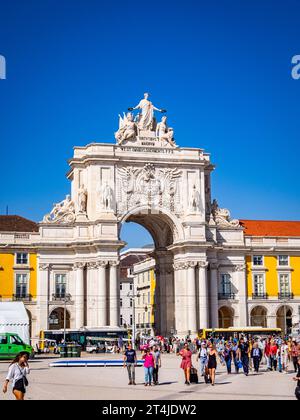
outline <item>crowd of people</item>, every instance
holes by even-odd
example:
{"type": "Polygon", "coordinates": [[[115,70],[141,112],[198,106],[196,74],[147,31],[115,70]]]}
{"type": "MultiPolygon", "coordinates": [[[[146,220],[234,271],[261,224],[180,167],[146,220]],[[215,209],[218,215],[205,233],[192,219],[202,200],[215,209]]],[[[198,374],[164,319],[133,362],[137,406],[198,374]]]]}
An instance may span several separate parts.
{"type": "MultiPolygon", "coordinates": [[[[278,336],[260,337],[253,338],[242,335],[238,338],[231,337],[227,340],[223,337],[191,340],[187,338],[186,340],[175,338],[166,339],[161,337],[148,339],[138,346],[143,355],[145,374],[145,386],[158,385],[158,372],[161,366],[161,353],[174,353],[181,357],[181,368],[184,372],[185,385],[190,385],[192,375],[196,376],[194,371],[198,372],[205,382],[215,386],[216,371],[218,364],[226,367],[228,374],[233,374],[233,368],[236,375],[242,371],[247,377],[250,372],[259,373],[262,363],[265,371],[277,371],[281,373],[288,373],[288,369],[291,364],[297,376],[293,379],[298,382],[296,393],[299,398],[300,372],[300,339],[292,338],[284,339],[278,336]],[[192,361],[194,353],[196,355],[197,371],[194,366],[192,361]]],[[[134,369],[137,359],[136,352],[130,344],[124,354],[124,367],[128,367],[129,385],[135,385],[134,369]]],[[[198,384],[198,376],[196,372],[197,377],[196,381],[198,384]]]]}

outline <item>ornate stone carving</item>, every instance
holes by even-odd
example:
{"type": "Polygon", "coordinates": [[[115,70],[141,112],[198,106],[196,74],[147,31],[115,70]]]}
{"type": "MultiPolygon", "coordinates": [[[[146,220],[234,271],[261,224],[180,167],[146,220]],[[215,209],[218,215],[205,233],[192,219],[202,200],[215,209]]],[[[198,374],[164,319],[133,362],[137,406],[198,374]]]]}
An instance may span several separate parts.
{"type": "Polygon", "coordinates": [[[173,212],[180,212],[182,207],[180,201],[178,183],[182,173],[176,169],[159,169],[151,164],[147,164],[142,168],[135,168],[131,167],[119,168],[117,180],[118,188],[118,214],[121,215],[131,209],[141,206],[145,206],[158,209],[163,208],[173,212]]]}
{"type": "Polygon", "coordinates": [[[65,200],[59,203],[55,204],[53,209],[49,214],[44,217],[43,221],[44,223],[59,224],[63,224],[74,223],[76,219],[75,212],[75,205],[73,201],[71,199],[70,195],[67,195],[65,200]]]}
{"type": "Polygon", "coordinates": [[[96,266],[98,268],[106,268],[108,264],[108,261],[104,260],[99,260],[101,261],[97,261],[96,266]]]}
{"type": "Polygon", "coordinates": [[[76,262],[75,264],[74,262],[73,269],[76,270],[81,270],[85,268],[86,264],[87,263],[80,262],[76,262]]]}
{"type": "Polygon", "coordinates": [[[48,271],[51,267],[51,265],[49,264],[40,264],[39,266],[39,270],[42,271],[48,271]]]}
{"type": "Polygon", "coordinates": [[[203,268],[203,269],[208,267],[209,263],[208,265],[208,262],[204,261],[199,261],[198,264],[199,268],[203,268]]]}
{"type": "Polygon", "coordinates": [[[245,270],[246,268],[246,264],[238,264],[240,265],[236,265],[234,268],[235,271],[237,272],[241,272],[245,270]]]}
{"type": "Polygon", "coordinates": [[[187,266],[186,262],[175,262],[173,265],[174,271],[176,271],[183,270],[187,268],[187,266]]]}
{"type": "Polygon", "coordinates": [[[120,263],[119,261],[116,261],[112,260],[114,261],[109,261],[109,265],[112,267],[118,267],[120,263]]]}
{"type": "Polygon", "coordinates": [[[194,268],[196,267],[198,263],[195,261],[190,261],[186,262],[186,267],[187,269],[194,268]]]}
{"type": "Polygon", "coordinates": [[[93,269],[97,269],[98,265],[98,263],[96,262],[91,262],[87,263],[87,265],[88,269],[93,270],[93,269]]]}
{"type": "Polygon", "coordinates": [[[217,226],[222,227],[231,227],[236,228],[240,227],[240,223],[239,220],[231,220],[230,217],[230,213],[228,209],[223,209],[219,208],[219,206],[217,202],[217,200],[214,200],[211,206],[212,212],[212,216],[217,226]]]}

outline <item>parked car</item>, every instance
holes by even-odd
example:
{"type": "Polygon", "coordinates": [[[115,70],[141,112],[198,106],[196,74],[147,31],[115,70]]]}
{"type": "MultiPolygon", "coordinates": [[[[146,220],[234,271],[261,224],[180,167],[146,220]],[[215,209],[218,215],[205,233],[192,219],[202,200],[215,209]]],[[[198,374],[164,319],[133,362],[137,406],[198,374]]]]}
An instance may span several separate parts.
{"type": "Polygon", "coordinates": [[[34,358],[34,351],[33,347],[23,342],[19,335],[11,333],[0,333],[0,359],[13,359],[18,353],[22,352],[26,352],[30,358],[34,358]]]}
{"type": "Polygon", "coordinates": [[[104,341],[89,341],[86,346],[86,352],[91,353],[105,353],[106,351],[106,346],[104,341]]]}

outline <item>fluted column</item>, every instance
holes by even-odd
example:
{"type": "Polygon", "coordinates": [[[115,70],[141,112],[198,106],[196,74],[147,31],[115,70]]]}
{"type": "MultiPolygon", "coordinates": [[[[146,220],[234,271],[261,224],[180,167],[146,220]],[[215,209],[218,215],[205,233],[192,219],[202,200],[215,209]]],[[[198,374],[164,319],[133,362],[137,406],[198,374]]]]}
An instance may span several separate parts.
{"type": "Polygon", "coordinates": [[[176,335],[179,337],[185,337],[188,330],[187,326],[186,313],[187,302],[186,301],[186,288],[185,279],[186,269],[185,271],[186,265],[182,262],[175,262],[173,268],[174,266],[174,285],[175,317],[175,325],[176,335]]]}
{"type": "Polygon", "coordinates": [[[210,264],[210,283],[211,305],[211,327],[214,328],[218,328],[219,325],[218,314],[218,264],[210,264]]]}
{"type": "Polygon", "coordinates": [[[197,332],[197,325],[196,302],[196,285],[195,272],[195,268],[197,264],[196,262],[188,262],[187,265],[187,308],[188,312],[187,316],[188,320],[188,328],[191,332],[191,335],[195,335],[197,332]]]}
{"type": "Polygon", "coordinates": [[[98,305],[99,307],[98,298],[99,293],[98,290],[97,267],[97,262],[92,262],[88,264],[87,279],[87,327],[98,327],[98,305]]]}
{"type": "Polygon", "coordinates": [[[100,261],[97,263],[98,273],[97,271],[98,281],[98,326],[101,327],[106,326],[108,325],[107,316],[107,298],[106,275],[106,269],[108,262],[106,261],[100,261]]]}
{"type": "Polygon", "coordinates": [[[236,280],[235,282],[238,289],[239,311],[239,326],[247,326],[248,324],[248,315],[247,300],[248,302],[247,295],[247,286],[246,269],[246,265],[244,264],[240,264],[235,267],[235,274],[236,280]]]}
{"type": "Polygon", "coordinates": [[[118,297],[119,293],[118,288],[118,283],[117,268],[119,264],[117,261],[110,261],[110,294],[110,326],[115,327],[119,325],[119,312],[118,297]]]}
{"type": "Polygon", "coordinates": [[[203,261],[202,261],[198,264],[199,269],[198,270],[199,279],[198,277],[199,285],[198,289],[199,297],[199,318],[200,326],[199,324],[200,329],[205,329],[209,327],[209,323],[208,302],[208,292],[207,273],[207,269],[208,263],[203,261]]]}
{"type": "Polygon", "coordinates": [[[76,273],[76,283],[75,310],[75,328],[78,329],[82,328],[84,325],[84,272],[85,264],[80,262],[74,264],[74,270],[76,273]]]}
{"type": "Polygon", "coordinates": [[[40,264],[39,269],[37,287],[37,298],[38,320],[39,324],[37,327],[38,330],[48,330],[49,320],[49,312],[48,308],[49,300],[49,291],[48,293],[49,285],[49,279],[51,267],[50,264],[40,264]]]}

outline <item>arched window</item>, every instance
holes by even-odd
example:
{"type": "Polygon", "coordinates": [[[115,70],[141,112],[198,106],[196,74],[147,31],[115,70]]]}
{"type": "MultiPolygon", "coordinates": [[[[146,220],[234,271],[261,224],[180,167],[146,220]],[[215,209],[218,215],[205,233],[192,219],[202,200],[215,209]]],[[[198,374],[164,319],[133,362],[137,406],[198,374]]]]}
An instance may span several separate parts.
{"type": "Polygon", "coordinates": [[[251,326],[257,327],[255,326],[267,328],[267,309],[261,306],[256,306],[258,307],[253,308],[251,312],[251,326]]]}
{"type": "Polygon", "coordinates": [[[232,308],[228,307],[223,307],[219,309],[219,328],[226,328],[233,327],[234,321],[234,311],[232,308]]]}

